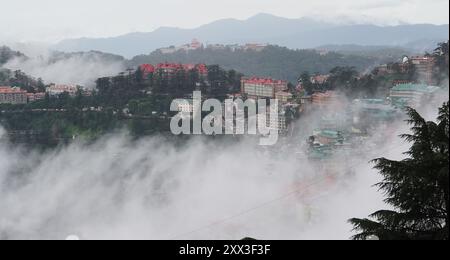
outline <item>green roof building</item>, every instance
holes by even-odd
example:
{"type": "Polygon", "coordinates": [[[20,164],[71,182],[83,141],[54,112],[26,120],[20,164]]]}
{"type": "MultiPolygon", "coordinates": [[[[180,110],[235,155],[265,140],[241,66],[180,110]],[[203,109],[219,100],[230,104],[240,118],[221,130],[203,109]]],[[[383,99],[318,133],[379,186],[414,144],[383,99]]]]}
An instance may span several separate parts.
{"type": "Polygon", "coordinates": [[[391,89],[390,96],[392,104],[396,107],[404,108],[406,106],[414,107],[421,104],[425,100],[433,95],[440,88],[435,86],[429,86],[421,84],[414,84],[408,83],[410,84],[400,84],[395,86],[391,89]]]}

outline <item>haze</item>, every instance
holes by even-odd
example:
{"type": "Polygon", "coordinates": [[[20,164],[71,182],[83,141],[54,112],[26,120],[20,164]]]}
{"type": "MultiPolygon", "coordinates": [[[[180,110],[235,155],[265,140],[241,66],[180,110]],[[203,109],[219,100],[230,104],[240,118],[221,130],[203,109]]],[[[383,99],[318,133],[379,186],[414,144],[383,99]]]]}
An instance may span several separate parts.
{"type": "Polygon", "coordinates": [[[369,0],[365,1],[353,0],[343,0],[336,2],[321,0],[314,1],[296,0],[248,0],[244,1],[234,0],[223,1],[197,0],[186,1],[178,0],[130,0],[126,2],[117,0],[99,0],[95,1],[81,0],[53,0],[31,1],[26,0],[6,1],[2,0],[0,7],[1,12],[0,21],[0,42],[15,41],[36,41],[53,43],[67,38],[88,37],[100,37],[113,36],[136,31],[148,32],[163,26],[169,26],[185,28],[193,28],[219,19],[228,18],[245,19],[259,13],[267,13],[290,18],[309,17],[343,23],[354,22],[368,22],[378,24],[421,23],[447,24],[449,15],[449,2],[445,0],[369,0]]]}

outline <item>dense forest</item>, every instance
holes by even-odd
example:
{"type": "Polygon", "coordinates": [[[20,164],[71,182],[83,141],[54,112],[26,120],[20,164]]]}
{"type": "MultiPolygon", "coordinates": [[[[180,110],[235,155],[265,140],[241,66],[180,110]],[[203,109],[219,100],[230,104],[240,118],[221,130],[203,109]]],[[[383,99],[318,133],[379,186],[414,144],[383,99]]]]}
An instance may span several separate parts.
{"type": "MultiPolygon", "coordinates": [[[[171,54],[162,54],[159,50],[147,55],[142,55],[134,57],[130,62],[130,66],[135,66],[145,63],[156,64],[162,62],[193,63],[219,64],[226,69],[233,69],[249,76],[269,76],[274,78],[287,80],[291,82],[296,82],[300,73],[307,70],[311,73],[327,73],[331,70],[336,67],[354,66],[357,71],[362,72],[376,65],[384,62],[395,61],[397,57],[393,58],[383,58],[353,55],[347,55],[334,52],[325,53],[320,53],[315,50],[294,50],[277,46],[268,46],[263,51],[234,50],[229,49],[219,50],[215,50],[207,48],[189,51],[190,52],[181,51],[171,54]]],[[[398,54],[400,58],[402,54],[398,54]]]]}

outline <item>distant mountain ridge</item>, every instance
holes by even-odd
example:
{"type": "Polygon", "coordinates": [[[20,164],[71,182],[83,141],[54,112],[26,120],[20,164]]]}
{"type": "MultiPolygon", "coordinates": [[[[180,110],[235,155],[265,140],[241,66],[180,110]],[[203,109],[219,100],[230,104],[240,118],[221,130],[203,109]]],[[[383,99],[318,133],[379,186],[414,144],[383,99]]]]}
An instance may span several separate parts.
{"type": "Polygon", "coordinates": [[[356,25],[339,25],[322,22],[307,18],[295,19],[289,19],[266,14],[260,14],[246,20],[226,19],[213,22],[194,29],[186,29],[163,27],[151,32],[132,33],[110,38],[85,38],[65,40],[53,46],[55,50],[70,52],[93,50],[117,54],[130,58],[137,55],[150,53],[156,49],[174,45],[179,45],[189,42],[195,37],[205,43],[237,44],[254,43],[269,43],[295,49],[300,48],[313,48],[324,45],[342,45],[347,44],[366,45],[403,46],[417,42],[428,42],[434,44],[439,41],[443,41],[449,39],[449,26],[424,24],[413,25],[381,26],[364,24],[356,25]]]}

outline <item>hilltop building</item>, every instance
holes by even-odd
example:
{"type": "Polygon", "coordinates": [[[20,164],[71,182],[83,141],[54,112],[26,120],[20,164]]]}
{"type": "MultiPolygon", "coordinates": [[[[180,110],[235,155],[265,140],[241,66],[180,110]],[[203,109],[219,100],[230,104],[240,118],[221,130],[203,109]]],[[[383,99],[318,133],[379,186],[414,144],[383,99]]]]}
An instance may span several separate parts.
{"type": "Polygon", "coordinates": [[[248,43],[244,45],[234,44],[225,45],[223,44],[208,44],[206,48],[212,50],[218,51],[219,50],[229,50],[233,52],[238,51],[254,51],[258,52],[262,51],[268,46],[267,44],[253,43],[248,43]]]}
{"type": "Polygon", "coordinates": [[[27,96],[27,92],[17,87],[4,86],[0,86],[0,104],[26,104],[28,100],[27,96]]]}
{"type": "Polygon", "coordinates": [[[267,46],[267,44],[250,43],[247,43],[244,47],[243,49],[245,50],[249,50],[259,52],[263,51],[267,46]]]}
{"type": "Polygon", "coordinates": [[[157,49],[163,54],[170,54],[174,53],[178,51],[188,51],[195,50],[203,48],[203,44],[196,39],[194,39],[190,42],[192,43],[182,45],[177,47],[173,46],[167,47],[169,48],[165,48],[157,49]]]}
{"type": "MultiPolygon", "coordinates": [[[[375,70],[377,75],[403,75],[407,74],[413,70],[417,76],[417,81],[426,84],[432,85],[435,83],[434,78],[435,58],[431,56],[421,56],[407,57],[405,56],[401,62],[398,62],[380,65],[375,70]]],[[[400,81],[405,80],[400,78],[400,81]]]]}

